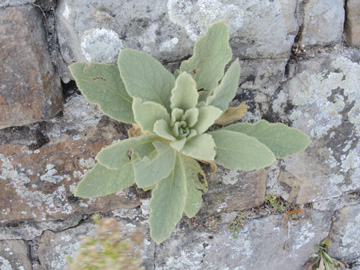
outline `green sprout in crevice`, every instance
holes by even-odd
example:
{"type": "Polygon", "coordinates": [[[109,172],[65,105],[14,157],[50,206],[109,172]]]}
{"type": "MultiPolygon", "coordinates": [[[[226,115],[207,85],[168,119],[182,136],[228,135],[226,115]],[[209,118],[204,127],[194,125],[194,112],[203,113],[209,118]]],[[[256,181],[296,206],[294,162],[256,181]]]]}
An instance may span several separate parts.
{"type": "Polygon", "coordinates": [[[279,212],[283,212],[284,208],[284,204],[281,198],[282,197],[277,196],[273,194],[270,194],[265,196],[265,202],[269,203],[272,208],[279,212]]]}
{"type": "Polygon", "coordinates": [[[241,229],[244,227],[245,223],[244,213],[242,211],[238,211],[237,214],[236,218],[231,222],[228,225],[229,229],[231,230],[232,236],[235,239],[237,239],[241,229]]]}
{"type": "Polygon", "coordinates": [[[190,218],[196,215],[202,204],[202,195],[209,189],[204,173],[198,162],[210,164],[214,173],[217,164],[229,169],[249,171],[269,166],[278,158],[287,157],[305,149],[311,141],[303,132],[280,123],[272,124],[262,120],[254,124],[246,123],[231,123],[240,119],[244,114],[244,106],[228,108],[229,103],[233,100],[239,87],[240,63],[238,59],[233,60],[225,72],[225,68],[232,59],[232,53],[229,43],[229,29],[222,21],[210,27],[206,33],[195,43],[193,56],[183,62],[173,75],[149,54],[129,49],[122,49],[119,54],[117,65],[94,63],[74,63],[69,67],[79,89],[89,102],[97,104],[103,113],[118,121],[133,124],[135,128],[129,134],[136,136],[115,143],[101,150],[96,156],[97,164],[89,171],[78,185],[75,191],[76,196],[85,198],[103,196],[120,191],[135,184],[145,190],[152,190],[149,225],[152,239],[159,244],[169,237],[184,213],[190,218]],[[229,126],[213,131],[207,131],[215,123],[229,126]]]}
{"type": "Polygon", "coordinates": [[[332,242],[331,240],[327,238],[321,242],[321,244],[316,246],[318,253],[311,254],[310,257],[312,258],[316,258],[313,262],[308,262],[305,266],[305,270],[343,270],[347,268],[348,266],[345,262],[334,259],[330,257],[327,253],[327,248],[332,246],[332,242]]]}

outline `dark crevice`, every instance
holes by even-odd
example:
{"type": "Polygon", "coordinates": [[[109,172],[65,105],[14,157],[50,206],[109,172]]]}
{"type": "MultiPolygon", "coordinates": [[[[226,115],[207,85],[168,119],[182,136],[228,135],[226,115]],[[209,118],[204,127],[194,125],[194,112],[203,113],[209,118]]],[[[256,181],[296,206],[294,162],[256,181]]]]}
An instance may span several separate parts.
{"type": "Polygon", "coordinates": [[[33,151],[40,148],[46,144],[50,142],[50,140],[47,134],[47,126],[46,122],[41,122],[36,125],[38,126],[34,132],[35,142],[29,145],[28,148],[33,151]]]}
{"type": "Polygon", "coordinates": [[[348,29],[347,31],[348,19],[348,10],[347,8],[348,0],[344,0],[344,14],[345,12],[344,16],[345,16],[343,28],[344,38],[344,42],[346,45],[347,41],[347,33],[348,29]]]}
{"type": "Polygon", "coordinates": [[[75,81],[71,81],[67,83],[65,83],[61,81],[62,88],[63,100],[64,98],[64,103],[68,103],[66,102],[74,95],[81,95],[81,94],[76,85],[75,81]]]}

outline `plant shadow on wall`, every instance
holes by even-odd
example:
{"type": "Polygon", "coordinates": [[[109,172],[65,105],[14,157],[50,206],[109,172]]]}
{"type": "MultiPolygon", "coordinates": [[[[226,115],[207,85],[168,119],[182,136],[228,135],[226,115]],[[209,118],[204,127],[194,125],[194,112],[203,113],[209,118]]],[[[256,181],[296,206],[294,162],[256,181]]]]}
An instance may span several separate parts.
{"type": "Polygon", "coordinates": [[[236,123],[214,131],[206,132],[214,123],[225,125],[240,119],[246,111],[244,105],[234,108],[228,108],[228,104],[236,95],[240,73],[239,59],[235,59],[224,74],[225,68],[233,56],[229,44],[229,29],[223,22],[218,22],[208,29],[207,33],[196,42],[193,56],[181,63],[180,68],[172,74],[148,54],[128,49],[120,50],[117,65],[94,63],[74,63],[69,67],[79,89],[89,102],[97,104],[102,112],[118,121],[134,124],[129,133],[129,139],[116,142],[100,151],[96,156],[97,164],[85,176],[76,188],[75,195],[84,198],[102,196],[117,192],[136,183],[139,188],[152,191],[152,197],[150,201],[150,231],[152,239],[159,244],[169,237],[184,213],[190,218],[195,216],[202,204],[202,194],[208,190],[205,175],[198,162],[210,164],[214,173],[217,164],[229,169],[237,169],[248,171],[269,166],[278,158],[283,158],[305,149],[311,141],[305,134],[298,130],[279,123],[271,124],[263,120],[254,124],[246,123],[236,123]]]}

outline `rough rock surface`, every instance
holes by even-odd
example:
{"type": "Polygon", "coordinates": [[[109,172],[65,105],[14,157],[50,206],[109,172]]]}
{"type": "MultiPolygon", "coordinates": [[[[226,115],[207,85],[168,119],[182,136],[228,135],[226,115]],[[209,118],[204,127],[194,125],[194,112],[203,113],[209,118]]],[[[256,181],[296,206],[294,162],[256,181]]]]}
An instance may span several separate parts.
{"type": "Polygon", "coordinates": [[[356,46],[360,47],[360,19],[359,15],[360,11],[360,4],[358,1],[354,0],[347,0],[346,2],[346,6],[347,18],[345,23],[345,27],[346,39],[347,43],[352,46],[356,46]]]}
{"type": "Polygon", "coordinates": [[[298,128],[308,134],[313,141],[311,145],[307,150],[292,157],[286,158],[282,164],[284,170],[280,173],[279,182],[289,190],[287,200],[300,204],[338,197],[347,192],[355,191],[360,188],[360,139],[360,92],[358,92],[360,65],[354,61],[344,51],[344,55],[333,56],[332,54],[324,53],[318,55],[314,58],[300,63],[296,68],[296,74],[284,86],[282,91],[288,94],[294,108],[289,115],[294,127],[298,128]]]}
{"type": "Polygon", "coordinates": [[[209,177],[208,181],[209,185],[209,192],[204,195],[204,203],[200,211],[199,215],[212,215],[215,213],[222,211],[228,212],[241,210],[261,205],[264,201],[266,186],[266,179],[267,177],[266,170],[260,170],[248,173],[235,170],[225,170],[218,168],[217,172],[209,177]]]}
{"type": "Polygon", "coordinates": [[[32,4],[35,3],[35,0],[1,0],[0,4],[0,8],[3,8],[13,6],[19,6],[28,4],[32,4]]]}
{"type": "Polygon", "coordinates": [[[55,233],[51,231],[45,231],[41,237],[39,244],[38,251],[39,259],[42,266],[46,269],[57,269],[59,270],[64,269],[65,264],[67,263],[66,256],[73,256],[81,243],[79,237],[79,236],[84,235],[91,235],[95,229],[95,224],[88,223],[81,226],[58,233],[55,233]]]}
{"type": "Polygon", "coordinates": [[[349,262],[354,262],[360,258],[360,244],[358,240],[360,239],[360,205],[355,205],[353,206],[345,207],[338,211],[335,216],[335,221],[333,225],[331,234],[332,238],[332,245],[329,251],[330,256],[336,257],[349,262]]]}
{"type": "MultiPolygon", "coordinates": [[[[81,237],[92,235],[96,229],[96,226],[92,223],[85,223],[76,227],[61,232],[55,233],[51,231],[45,231],[40,240],[38,249],[39,259],[42,266],[46,269],[59,270],[63,270],[65,265],[67,264],[66,257],[67,256],[73,257],[81,243],[81,237]]],[[[150,269],[154,259],[152,255],[154,251],[154,244],[147,240],[148,234],[144,239],[144,249],[142,252],[143,264],[147,266],[147,269],[150,269]]],[[[121,226],[121,233],[124,234],[135,232],[140,227],[123,220],[118,221],[121,226]]],[[[140,232],[142,234],[141,229],[140,232]]]]}
{"type": "MultiPolygon", "coordinates": [[[[60,117],[47,126],[38,125],[34,126],[34,131],[23,132],[23,138],[18,138],[14,135],[10,136],[11,129],[3,131],[0,138],[0,177],[3,187],[0,192],[1,218],[1,223],[32,219],[36,221],[43,221],[66,218],[79,213],[90,213],[123,207],[128,208],[136,207],[139,203],[136,198],[126,191],[100,198],[86,199],[74,198],[73,193],[78,181],[82,179],[85,172],[95,165],[94,157],[102,147],[121,137],[123,133],[118,133],[112,124],[102,120],[96,107],[88,104],[83,97],[75,96],[66,105],[63,117],[60,117]],[[68,126],[64,123],[73,123],[68,126]],[[81,127],[76,126],[76,121],[81,127]],[[62,130],[65,126],[68,130],[62,130]],[[34,140],[29,141],[32,136],[34,140]]],[[[11,132],[16,135],[16,130],[11,132]]]]}
{"type": "Polygon", "coordinates": [[[331,0],[323,1],[311,0],[306,2],[305,1],[304,12],[303,31],[302,36],[301,43],[305,45],[326,45],[338,43],[340,42],[342,38],[343,26],[345,18],[344,1],[342,0],[331,0]]]}
{"type": "MultiPolygon", "coordinates": [[[[191,54],[196,39],[216,20],[223,19],[230,27],[230,43],[235,57],[239,57],[242,69],[238,92],[231,104],[247,103],[248,111],[243,121],[256,121],[263,118],[271,122],[282,122],[298,128],[308,134],[314,142],[305,152],[276,162],[268,168],[247,173],[219,168],[215,175],[208,175],[209,192],[203,196],[204,203],[196,217],[189,219],[184,216],[170,237],[160,245],[155,245],[149,235],[149,194],[133,187],[108,197],[86,200],[75,198],[72,193],[77,183],[94,163],[94,158],[99,149],[115,140],[124,139],[128,126],[116,122],[104,116],[95,106],[91,105],[71,87],[72,83],[62,86],[65,98],[62,112],[52,119],[22,127],[0,129],[0,269],[63,270],[66,263],[63,255],[73,255],[79,243],[78,236],[91,233],[95,226],[89,221],[94,213],[108,217],[114,215],[125,229],[141,228],[145,235],[143,255],[145,269],[274,269],[278,270],[301,269],[323,239],[329,236],[333,243],[328,253],[334,258],[347,261],[354,270],[360,270],[359,238],[360,174],[360,110],[359,97],[360,49],[342,46],[344,15],[347,44],[357,46],[358,16],[356,0],[303,1],[297,0],[234,1],[230,0],[165,0],[151,1],[71,0],[36,0],[0,0],[0,22],[14,13],[17,21],[6,20],[0,27],[0,31],[11,29],[0,37],[0,52],[5,48],[15,48],[18,52],[17,64],[21,67],[29,58],[35,66],[24,67],[23,73],[46,71],[51,75],[53,85],[47,88],[43,80],[34,80],[42,90],[57,89],[60,74],[65,84],[71,80],[66,66],[75,61],[115,62],[119,48],[130,48],[150,53],[172,71],[191,54]],[[295,217],[287,212],[294,209],[304,210],[306,215],[299,214],[295,217]],[[265,195],[275,195],[277,205],[273,207],[265,195]],[[51,52],[51,59],[56,66],[55,74],[47,52],[51,52]],[[25,49],[38,48],[32,52],[25,49]]],[[[48,98],[34,92],[26,98],[35,98],[47,105],[48,98]]],[[[3,85],[15,72],[4,78],[0,75],[0,97],[4,96],[3,85]]],[[[24,88],[33,85],[27,81],[10,79],[15,83],[21,83],[24,88]]],[[[9,68],[14,62],[6,62],[0,69],[9,68]]],[[[17,115],[30,115],[26,108],[17,115]]],[[[2,113],[3,103],[0,107],[0,119],[6,115],[2,113]]]]}
{"type": "Polygon", "coordinates": [[[7,240],[5,241],[0,241],[0,248],[1,252],[0,259],[0,269],[5,270],[10,270],[14,269],[18,270],[32,270],[30,259],[29,250],[27,244],[22,240],[7,240]]]}
{"type": "Polygon", "coordinates": [[[54,117],[62,109],[62,95],[59,78],[54,73],[54,69],[47,48],[44,30],[42,28],[42,19],[40,11],[36,8],[29,5],[15,8],[13,7],[0,10],[0,90],[0,129],[5,127],[26,125],[35,122],[54,117]]]}
{"type": "Polygon", "coordinates": [[[263,218],[252,220],[246,223],[244,227],[235,234],[232,234],[230,230],[222,230],[215,232],[210,232],[187,229],[178,230],[172,238],[164,242],[161,246],[156,248],[155,269],[221,269],[235,269],[239,270],[256,269],[291,269],[298,270],[303,269],[304,262],[308,259],[310,254],[316,251],[315,245],[319,243],[327,234],[331,224],[331,217],[319,212],[313,212],[304,219],[294,223],[290,221],[285,225],[281,225],[281,216],[270,216],[263,218]]]}
{"type": "MultiPolygon", "coordinates": [[[[291,47],[298,30],[298,25],[294,14],[297,6],[297,1],[285,0],[266,1],[266,4],[255,4],[251,1],[240,1],[235,4],[224,0],[201,1],[195,2],[189,1],[165,0],[157,1],[149,5],[149,1],[137,1],[136,7],[130,2],[109,1],[105,4],[96,0],[86,1],[86,6],[83,0],[77,0],[73,1],[61,0],[57,10],[57,29],[63,57],[66,64],[68,65],[75,61],[86,61],[90,59],[105,62],[115,62],[119,48],[124,47],[140,50],[150,53],[156,58],[167,63],[186,57],[191,53],[194,42],[199,38],[214,21],[224,19],[229,25],[232,36],[231,41],[235,56],[246,59],[253,58],[285,58],[289,57],[291,47]],[[99,39],[100,36],[104,37],[101,42],[89,42],[89,40],[99,39]],[[123,15],[119,16],[112,11],[117,10],[123,15]],[[268,31],[262,31],[265,27],[268,31]]],[[[65,79],[70,74],[62,74],[65,79]]]]}

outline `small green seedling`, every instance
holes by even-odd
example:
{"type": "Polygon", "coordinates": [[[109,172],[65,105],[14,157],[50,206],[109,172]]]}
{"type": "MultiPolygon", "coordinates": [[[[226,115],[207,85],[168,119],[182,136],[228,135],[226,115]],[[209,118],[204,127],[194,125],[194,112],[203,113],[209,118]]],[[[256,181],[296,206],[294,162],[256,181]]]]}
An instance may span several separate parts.
{"type": "Polygon", "coordinates": [[[341,261],[339,261],[330,257],[327,253],[327,248],[332,246],[331,245],[332,243],[330,239],[326,239],[321,242],[321,244],[317,246],[318,251],[317,255],[316,253],[310,255],[311,258],[316,258],[316,260],[305,265],[305,270],[342,270],[346,268],[347,264],[341,261]]]}
{"type": "Polygon", "coordinates": [[[156,60],[147,53],[122,48],[119,54],[117,65],[111,65],[96,63],[74,63],[69,67],[79,89],[89,102],[97,104],[103,113],[121,122],[130,123],[140,126],[142,132],[136,132],[139,136],[117,142],[101,150],[96,156],[97,164],[85,176],[76,188],[75,195],[84,198],[102,196],[117,192],[136,183],[138,187],[148,190],[152,189],[152,197],[150,201],[150,232],[154,241],[159,244],[169,237],[184,213],[190,218],[195,216],[202,204],[202,195],[208,188],[204,173],[199,165],[198,161],[210,164],[215,168],[215,163],[229,169],[249,171],[269,166],[278,158],[283,158],[304,150],[311,141],[304,133],[280,123],[272,124],[262,120],[254,124],[246,123],[236,123],[211,132],[206,132],[220,117],[226,122],[237,115],[233,110],[227,110],[229,103],[236,95],[240,73],[239,59],[235,59],[224,74],[225,68],[233,56],[229,44],[229,29],[222,21],[213,25],[195,44],[193,56],[181,63],[180,68],[173,74],[168,71],[156,60]],[[230,111],[231,117],[224,117],[230,111]]]}
{"type": "Polygon", "coordinates": [[[268,194],[270,195],[265,196],[265,201],[269,202],[271,206],[279,212],[282,212],[284,208],[283,202],[280,201],[278,196],[277,196],[273,194],[268,194]]]}
{"type": "Polygon", "coordinates": [[[244,227],[245,222],[243,218],[244,213],[240,211],[239,211],[237,216],[232,222],[228,224],[228,226],[230,229],[232,233],[232,237],[235,239],[237,239],[241,229],[244,227]]]}

